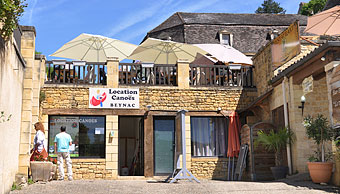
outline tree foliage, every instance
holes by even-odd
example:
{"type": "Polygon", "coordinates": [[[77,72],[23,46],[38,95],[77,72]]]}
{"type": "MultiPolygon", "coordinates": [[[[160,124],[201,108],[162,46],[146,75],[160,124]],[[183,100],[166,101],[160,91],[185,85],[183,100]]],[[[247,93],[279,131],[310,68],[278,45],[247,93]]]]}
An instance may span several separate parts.
{"type": "Polygon", "coordinates": [[[2,38],[6,40],[12,35],[13,31],[16,27],[20,16],[21,16],[24,11],[24,9],[27,5],[28,4],[24,4],[25,0],[1,0],[0,9],[0,34],[2,38]]]}
{"type": "Polygon", "coordinates": [[[310,16],[319,12],[322,11],[325,6],[326,2],[328,1],[326,0],[310,0],[309,2],[304,4],[301,9],[301,12],[299,12],[303,15],[310,16]]]}
{"type": "Polygon", "coordinates": [[[281,3],[278,3],[272,0],[264,0],[264,1],[260,7],[258,7],[258,9],[254,12],[257,13],[262,13],[279,14],[285,14],[286,10],[281,7],[280,4],[281,3]]]}

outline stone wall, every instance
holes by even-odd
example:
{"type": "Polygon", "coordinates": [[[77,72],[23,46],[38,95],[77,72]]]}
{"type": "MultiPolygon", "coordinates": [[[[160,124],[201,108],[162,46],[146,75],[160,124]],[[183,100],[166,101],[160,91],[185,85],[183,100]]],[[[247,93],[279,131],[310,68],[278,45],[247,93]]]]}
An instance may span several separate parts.
{"type": "Polygon", "coordinates": [[[271,55],[271,49],[270,45],[266,45],[266,47],[263,47],[258,53],[258,54],[254,56],[253,60],[253,64],[255,67],[255,82],[257,87],[258,95],[259,96],[260,96],[266,93],[271,87],[269,84],[269,82],[273,75],[272,67],[271,62],[272,62],[271,55]]]}
{"type": "MultiPolygon", "coordinates": [[[[106,163],[105,159],[72,159],[72,163],[73,177],[75,180],[84,179],[116,179],[117,177],[116,171],[115,173],[113,169],[106,169],[106,163]]],[[[65,174],[66,176],[66,172],[65,170],[65,174]]]]}
{"type": "MultiPolygon", "coordinates": [[[[191,89],[157,88],[149,87],[151,88],[140,88],[140,109],[144,109],[146,105],[152,105],[152,109],[159,110],[177,110],[181,109],[194,110],[199,110],[216,111],[219,106],[224,110],[239,110],[244,108],[254,100],[256,96],[256,90],[252,89],[248,90],[234,89],[199,89],[195,88],[191,89]]],[[[46,97],[42,104],[44,109],[67,109],[71,108],[88,109],[88,88],[53,87],[46,87],[41,89],[45,93],[46,97]]]]}
{"type": "MultiPolygon", "coordinates": [[[[238,110],[244,108],[253,101],[256,96],[256,89],[242,90],[238,88],[233,89],[201,88],[178,89],[177,87],[143,87],[139,89],[140,93],[140,110],[144,111],[146,105],[152,105],[153,110],[176,110],[184,109],[194,111],[216,111],[220,107],[224,110],[238,110]]],[[[73,163],[74,167],[75,179],[93,179],[97,178],[110,179],[116,179],[118,175],[118,115],[106,115],[106,128],[107,132],[106,143],[106,158],[102,160],[88,159],[81,160],[75,159],[73,163]],[[114,131],[114,137],[110,138],[109,135],[112,130],[114,131]],[[100,174],[99,169],[102,169],[100,174]],[[90,170],[89,166],[92,166],[90,170]],[[90,175],[85,174],[90,173],[90,175]]],[[[41,117],[44,124],[48,124],[48,110],[60,110],[60,114],[67,114],[68,110],[73,110],[73,115],[78,108],[82,111],[89,110],[88,106],[89,89],[86,87],[46,86],[41,89],[45,94],[46,98],[42,103],[41,117]]],[[[190,116],[185,116],[186,133],[187,167],[192,169],[194,175],[200,178],[209,179],[213,178],[220,179],[225,179],[226,175],[227,164],[225,159],[215,158],[191,158],[190,120],[190,116]],[[195,166],[190,165],[195,162],[195,166]]],[[[153,171],[152,165],[145,160],[145,176],[151,176],[149,171],[153,171]]],[[[145,150],[154,149],[151,143],[153,140],[146,137],[146,145],[145,150]]],[[[94,110],[98,115],[101,110],[94,110]]],[[[146,129],[147,132],[152,129],[146,129]]]]}
{"type": "Polygon", "coordinates": [[[24,65],[20,60],[21,55],[16,53],[15,44],[15,40],[11,38],[10,40],[6,42],[0,37],[0,112],[4,111],[6,121],[8,116],[12,115],[9,121],[3,122],[0,118],[0,189],[0,193],[8,193],[15,178],[15,174],[18,172],[19,156],[19,147],[21,135],[20,136],[21,116],[22,103],[23,89],[23,77],[25,69],[24,65]]]}
{"type": "Polygon", "coordinates": [[[253,64],[255,67],[255,81],[258,91],[258,96],[261,96],[271,88],[271,84],[270,81],[273,77],[277,75],[296,62],[300,60],[314,50],[317,46],[314,45],[307,42],[301,41],[301,52],[286,63],[281,65],[280,67],[276,68],[272,66],[271,46],[272,45],[268,44],[265,46],[254,56],[253,60],[253,64]]]}
{"type": "MultiPolygon", "coordinates": [[[[321,79],[313,81],[313,92],[305,94],[306,100],[303,117],[302,116],[300,108],[297,107],[301,105],[300,99],[303,94],[301,85],[296,85],[292,83],[294,79],[290,78],[290,92],[289,113],[290,116],[289,119],[290,126],[295,134],[296,138],[295,142],[292,146],[292,156],[294,167],[294,171],[303,172],[308,172],[307,165],[308,158],[313,154],[316,149],[316,146],[312,140],[308,139],[306,135],[306,131],[302,123],[304,116],[310,115],[314,117],[318,114],[322,114],[329,119],[329,111],[328,92],[326,83],[326,79],[325,77],[321,79]]],[[[330,143],[326,146],[331,151],[330,143]]]]}
{"type": "MultiPolygon", "coordinates": [[[[216,179],[227,180],[228,170],[228,159],[226,158],[220,158],[215,157],[211,158],[192,158],[191,161],[191,171],[194,176],[199,179],[216,179]]],[[[234,161],[236,165],[237,159],[237,158],[236,157],[234,161]]]]}

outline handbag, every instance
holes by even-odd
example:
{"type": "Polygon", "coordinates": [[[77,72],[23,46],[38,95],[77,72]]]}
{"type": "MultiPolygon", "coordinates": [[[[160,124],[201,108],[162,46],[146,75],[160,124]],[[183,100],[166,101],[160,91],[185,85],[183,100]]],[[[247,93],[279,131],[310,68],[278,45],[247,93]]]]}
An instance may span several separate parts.
{"type": "Polygon", "coordinates": [[[35,158],[40,158],[40,156],[41,156],[43,160],[47,160],[46,159],[48,156],[48,154],[46,150],[45,149],[44,147],[43,149],[40,153],[38,150],[34,150],[33,153],[30,158],[30,161],[35,161],[35,158]]]}

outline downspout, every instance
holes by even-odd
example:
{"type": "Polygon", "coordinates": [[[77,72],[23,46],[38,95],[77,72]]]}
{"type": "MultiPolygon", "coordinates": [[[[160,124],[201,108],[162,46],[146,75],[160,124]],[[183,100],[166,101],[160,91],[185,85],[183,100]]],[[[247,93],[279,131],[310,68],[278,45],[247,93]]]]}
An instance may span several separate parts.
{"type": "MultiPolygon", "coordinates": [[[[285,85],[288,80],[286,76],[285,76],[282,82],[283,99],[284,110],[284,114],[285,128],[286,126],[287,130],[291,130],[289,129],[288,112],[286,97],[286,94],[285,85]]],[[[292,168],[291,151],[291,147],[290,142],[288,142],[286,147],[287,151],[287,157],[289,172],[290,176],[292,173],[292,168]]]]}

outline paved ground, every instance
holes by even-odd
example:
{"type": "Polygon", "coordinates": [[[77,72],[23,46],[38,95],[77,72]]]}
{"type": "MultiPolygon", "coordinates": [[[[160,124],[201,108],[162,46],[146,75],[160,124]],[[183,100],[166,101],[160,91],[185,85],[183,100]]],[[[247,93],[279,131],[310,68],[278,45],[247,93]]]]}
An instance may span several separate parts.
{"type": "Polygon", "coordinates": [[[49,194],[47,193],[56,194],[63,194],[67,193],[74,194],[92,194],[96,193],[100,194],[113,193],[128,193],[149,194],[153,193],[162,194],[181,194],[186,193],[213,194],[217,193],[258,194],[268,193],[281,194],[310,194],[333,193],[338,193],[340,192],[339,188],[331,186],[325,186],[311,183],[310,181],[294,181],[293,183],[285,182],[269,182],[265,183],[255,182],[239,182],[217,181],[202,181],[199,183],[184,181],[180,181],[174,184],[162,183],[148,183],[145,181],[131,181],[119,180],[115,181],[103,180],[96,180],[92,181],[86,180],[78,180],[74,181],[54,181],[46,183],[36,183],[27,187],[26,187],[19,191],[13,191],[9,194],[31,194],[38,193],[49,194]]]}

